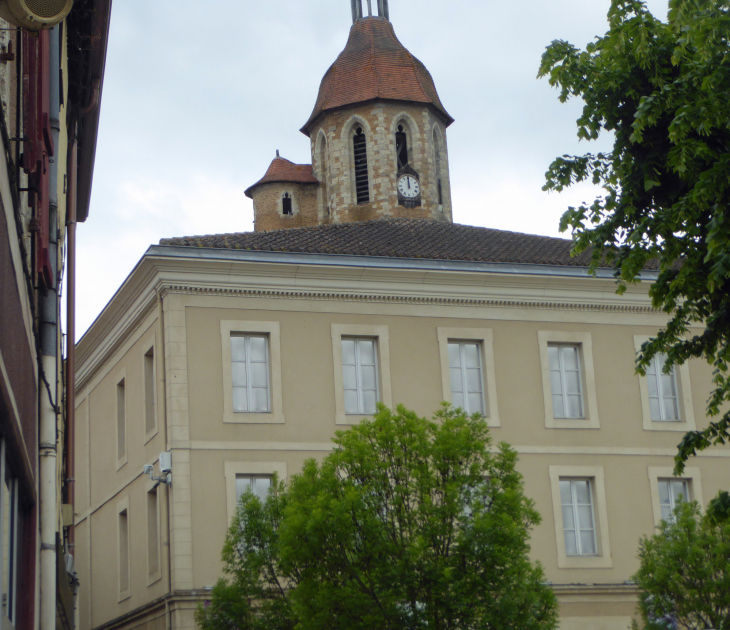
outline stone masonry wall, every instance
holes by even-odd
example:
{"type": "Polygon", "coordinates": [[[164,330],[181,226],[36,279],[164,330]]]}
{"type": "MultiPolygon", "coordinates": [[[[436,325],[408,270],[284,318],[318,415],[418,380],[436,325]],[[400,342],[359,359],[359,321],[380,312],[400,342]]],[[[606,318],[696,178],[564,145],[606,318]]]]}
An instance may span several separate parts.
{"type": "Polygon", "coordinates": [[[428,106],[394,102],[378,101],[324,114],[312,131],[311,144],[315,176],[321,181],[318,205],[319,223],[334,223],[369,220],[390,217],[424,218],[452,222],[451,200],[445,125],[428,106]],[[399,124],[403,125],[408,137],[409,164],[419,173],[422,192],[422,206],[411,209],[398,205],[396,185],[397,166],[395,134],[399,124]],[[358,125],[366,133],[370,192],[370,203],[357,205],[355,193],[352,138],[358,125]],[[440,208],[438,202],[436,166],[436,150],[440,155],[443,204],[440,208]],[[325,182],[328,195],[324,196],[325,182]]]}
{"type": "Polygon", "coordinates": [[[314,184],[303,185],[294,183],[273,183],[263,185],[255,189],[253,193],[254,211],[254,228],[256,232],[308,226],[315,226],[319,224],[318,213],[318,186],[314,184]],[[284,215],[282,199],[286,192],[292,197],[292,215],[284,215]]]}

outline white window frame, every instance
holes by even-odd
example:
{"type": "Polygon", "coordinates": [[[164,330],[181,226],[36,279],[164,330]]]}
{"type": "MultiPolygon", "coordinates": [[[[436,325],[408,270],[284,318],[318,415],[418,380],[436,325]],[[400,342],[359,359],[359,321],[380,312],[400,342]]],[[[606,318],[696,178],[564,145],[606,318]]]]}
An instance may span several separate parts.
{"type": "Polygon", "coordinates": [[[337,425],[353,425],[373,416],[361,414],[347,414],[345,409],[342,349],[342,338],[370,338],[376,341],[376,354],[378,382],[379,401],[389,407],[393,406],[392,398],[388,326],[339,324],[332,324],[331,328],[333,355],[335,393],[335,420],[337,425]]]}
{"type": "Polygon", "coordinates": [[[593,359],[591,334],[571,331],[538,331],[538,340],[543,389],[546,428],[555,429],[599,429],[600,425],[596,392],[596,386],[593,359]],[[567,345],[577,347],[581,381],[583,414],[583,418],[556,418],[554,414],[551,374],[549,359],[549,349],[550,345],[567,345]]]}
{"type": "MultiPolygon", "coordinates": [[[[651,415],[651,409],[648,388],[647,376],[638,375],[642,411],[643,429],[647,431],[664,431],[685,433],[696,429],[690,380],[689,367],[687,363],[674,367],[674,374],[677,393],[677,400],[680,421],[662,420],[654,420],[651,415]]],[[[641,351],[642,344],[650,340],[651,336],[634,335],[634,347],[637,354],[641,351]]]]}
{"type": "Polygon", "coordinates": [[[613,568],[608,526],[608,514],[606,501],[604,472],[602,466],[549,466],[549,476],[550,480],[556,542],[558,567],[564,569],[582,569],[613,568]],[[583,556],[568,556],[566,552],[560,483],[561,479],[571,479],[590,480],[593,505],[594,527],[597,555],[583,556]]]}
{"type": "MultiPolygon", "coordinates": [[[[265,408],[255,411],[245,411],[233,408],[235,413],[270,413],[271,409],[271,391],[269,339],[268,335],[257,333],[240,333],[231,335],[230,340],[232,345],[234,339],[242,339],[244,344],[244,361],[246,376],[246,384],[244,388],[239,385],[232,384],[233,390],[240,388],[246,390],[246,403],[249,408],[254,405],[254,389],[264,389],[266,396],[265,408]],[[265,367],[266,379],[266,384],[262,387],[253,387],[252,380],[253,365],[263,363],[265,367]],[[251,346],[254,339],[260,340],[264,340],[265,356],[263,361],[254,361],[252,355],[253,354],[251,346]]],[[[232,364],[237,363],[232,360],[232,364]]]]}
{"type": "MultiPolygon", "coordinates": [[[[559,484],[570,483],[571,503],[569,504],[573,517],[577,554],[567,554],[567,547],[566,550],[566,556],[573,557],[593,557],[598,555],[597,546],[596,529],[594,487],[595,483],[593,479],[589,478],[582,478],[570,477],[568,478],[559,478],[559,484]],[[588,483],[591,513],[591,529],[582,526],[585,524],[581,522],[579,509],[581,505],[578,502],[575,482],[584,482],[588,483]],[[584,553],[582,549],[582,540],[581,533],[588,530],[592,533],[594,552],[588,553],[584,553]]],[[[561,491],[561,508],[566,507],[562,499],[562,488],[561,491]]],[[[563,523],[563,532],[565,537],[565,523],[563,523]]]]}
{"type": "Polygon", "coordinates": [[[553,349],[557,351],[558,363],[558,370],[560,381],[560,391],[556,392],[553,387],[554,383],[552,377],[554,370],[550,366],[551,376],[551,388],[553,407],[553,412],[556,419],[564,420],[568,419],[572,420],[585,419],[585,387],[583,383],[581,354],[579,345],[571,344],[554,344],[550,343],[548,346],[548,356],[550,356],[550,350],[553,349]],[[564,350],[568,350],[575,354],[577,379],[578,379],[578,390],[577,395],[579,399],[579,411],[578,415],[568,415],[568,411],[569,405],[568,401],[570,397],[576,395],[569,392],[567,387],[568,373],[572,371],[567,369],[564,350]],[[562,399],[563,415],[559,416],[555,415],[555,398],[558,397],[562,399]]]}
{"type": "Polygon", "coordinates": [[[498,409],[496,375],[494,364],[493,333],[492,329],[468,328],[455,328],[437,327],[437,334],[441,366],[442,384],[442,399],[447,402],[452,402],[448,346],[450,342],[475,342],[480,345],[482,366],[482,382],[486,421],[489,427],[496,428],[501,426],[498,409]]]}
{"type": "MultiPolygon", "coordinates": [[[[378,348],[377,339],[368,337],[364,338],[360,337],[342,337],[341,343],[352,342],[354,345],[354,354],[355,364],[351,367],[355,367],[356,379],[356,385],[354,390],[356,394],[358,411],[354,412],[345,410],[348,415],[360,415],[358,416],[370,415],[365,410],[365,391],[372,391],[365,389],[362,382],[363,378],[363,368],[371,366],[362,364],[360,345],[362,343],[372,344],[375,375],[375,389],[376,405],[380,400],[379,372],[378,365],[378,348]]],[[[343,376],[343,391],[349,391],[344,386],[344,373],[343,376]]],[[[345,366],[343,358],[343,371],[345,366]]]]}
{"type": "Polygon", "coordinates": [[[681,480],[687,482],[690,496],[690,500],[699,502],[700,508],[704,506],[703,499],[701,473],[699,468],[695,467],[686,467],[681,476],[682,477],[675,477],[673,467],[648,467],[648,474],[652,503],[652,507],[655,526],[658,527],[662,519],[659,489],[659,480],[681,480]]]}
{"type": "Polygon", "coordinates": [[[7,475],[9,471],[6,453],[6,440],[0,438],[0,594],[4,593],[6,587],[5,582],[4,568],[6,560],[4,556],[4,545],[6,517],[4,511],[5,507],[6,479],[9,476],[10,498],[8,521],[10,529],[8,545],[11,556],[12,564],[8,571],[8,580],[10,584],[10,593],[12,605],[9,617],[4,614],[7,603],[0,603],[0,609],[1,627],[9,622],[11,627],[15,627],[17,619],[18,605],[18,583],[19,557],[20,549],[18,533],[19,519],[19,484],[17,478],[7,475]]]}
{"type": "Polygon", "coordinates": [[[129,497],[125,497],[118,502],[116,507],[117,533],[117,565],[118,587],[118,602],[122,602],[131,597],[132,568],[131,563],[131,550],[132,542],[130,504],[129,497]],[[121,514],[126,512],[127,528],[127,548],[126,552],[127,572],[127,588],[122,590],[122,570],[121,563],[123,551],[121,543],[122,539],[120,525],[120,518],[121,514]]]}
{"type": "Polygon", "coordinates": [[[220,324],[221,328],[221,339],[224,406],[223,422],[235,424],[285,424],[283,405],[281,366],[281,339],[279,322],[265,321],[252,321],[222,320],[220,324]],[[269,412],[235,412],[233,408],[233,398],[231,336],[246,334],[268,336],[269,390],[269,412]]]}
{"type": "Polygon", "coordinates": [[[224,473],[226,492],[227,515],[226,530],[227,530],[236,512],[237,507],[236,486],[236,480],[238,476],[270,476],[277,475],[279,481],[287,482],[287,464],[284,462],[276,462],[226,461],[224,464],[224,473]]]}
{"type": "MultiPolygon", "coordinates": [[[[656,398],[659,408],[659,417],[655,418],[652,414],[652,421],[675,422],[681,422],[681,412],[679,391],[680,391],[676,376],[676,366],[673,366],[671,371],[668,376],[670,377],[674,388],[674,396],[668,396],[664,389],[663,378],[663,369],[660,363],[660,359],[666,359],[666,354],[652,356],[649,368],[647,370],[647,381],[651,376],[656,380],[657,394],[656,398]],[[667,398],[673,399],[673,410],[676,414],[676,418],[669,418],[666,403],[667,398]]],[[[650,404],[653,397],[649,394],[650,404]]]]}

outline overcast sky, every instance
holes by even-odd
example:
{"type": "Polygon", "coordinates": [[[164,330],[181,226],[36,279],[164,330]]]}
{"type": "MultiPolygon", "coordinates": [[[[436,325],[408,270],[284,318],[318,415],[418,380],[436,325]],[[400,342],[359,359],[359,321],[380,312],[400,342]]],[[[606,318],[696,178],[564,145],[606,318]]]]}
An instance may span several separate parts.
{"type": "MultiPolygon", "coordinates": [[[[282,156],[299,163],[311,163],[308,139],[298,131],[311,114],[322,76],[345,45],[351,23],[350,0],[114,0],[90,216],[79,228],[77,336],[88,328],[147,249],[165,237],[253,230],[253,208],[243,191],[263,175],[278,148],[282,156]]],[[[553,39],[565,39],[581,47],[606,30],[609,0],[390,0],[391,21],[401,42],[430,69],[444,105],[456,121],[447,132],[455,222],[559,237],[558,220],[567,206],[595,196],[589,187],[558,195],[541,192],[545,172],[555,156],[595,149],[577,141],[575,131],[581,103],[561,105],[546,80],[536,80],[541,54],[553,39]]],[[[647,0],[655,16],[666,19],[667,0],[647,0]]]]}

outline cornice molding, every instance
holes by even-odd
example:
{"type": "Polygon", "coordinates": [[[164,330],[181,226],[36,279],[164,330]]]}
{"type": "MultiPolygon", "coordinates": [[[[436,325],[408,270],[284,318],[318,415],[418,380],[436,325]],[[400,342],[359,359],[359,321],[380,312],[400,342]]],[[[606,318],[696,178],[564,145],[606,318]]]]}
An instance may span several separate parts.
{"type": "Polygon", "coordinates": [[[478,307],[565,310],[641,314],[657,314],[661,312],[651,307],[581,302],[530,301],[514,300],[425,297],[334,292],[288,291],[241,289],[226,287],[204,287],[191,285],[171,284],[160,288],[161,295],[172,294],[203,295],[232,297],[291,299],[410,304],[427,305],[470,306],[478,307]]]}

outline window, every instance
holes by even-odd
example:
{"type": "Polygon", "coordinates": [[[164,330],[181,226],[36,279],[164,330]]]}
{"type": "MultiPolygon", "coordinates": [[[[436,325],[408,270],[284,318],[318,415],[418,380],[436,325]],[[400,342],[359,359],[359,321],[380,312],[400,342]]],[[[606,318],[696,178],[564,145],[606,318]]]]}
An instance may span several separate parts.
{"type": "Polygon", "coordinates": [[[397,131],[395,135],[396,143],[397,165],[398,171],[399,171],[409,164],[408,156],[407,135],[404,129],[403,125],[398,125],[397,131]]]}
{"type": "Polygon", "coordinates": [[[370,202],[369,189],[369,181],[366,137],[361,127],[357,127],[353,140],[355,181],[357,204],[366,204],[370,202]]]}
{"type": "Polygon", "coordinates": [[[269,393],[269,366],[268,337],[264,335],[232,335],[230,339],[231,349],[231,358],[233,409],[234,413],[266,413],[270,412],[269,393]]]}
{"type": "Polygon", "coordinates": [[[592,339],[590,333],[584,333],[568,331],[538,331],[538,340],[543,387],[546,428],[563,429],[600,429],[597,402],[592,350],[592,339]]]}
{"type": "Polygon", "coordinates": [[[318,145],[317,153],[318,155],[318,178],[320,182],[321,208],[322,209],[321,216],[330,216],[329,180],[328,158],[327,149],[327,140],[321,131],[317,139],[318,145]]]}
{"type": "Polygon", "coordinates": [[[127,432],[126,419],[126,382],[124,377],[117,383],[116,390],[116,410],[117,432],[117,469],[121,468],[127,461],[127,457],[126,436],[127,432]]]}
{"type": "Polygon", "coordinates": [[[149,438],[156,429],[156,372],[154,346],[148,350],[144,356],[144,392],[145,414],[145,423],[146,433],[149,438]]]}
{"type": "Polygon", "coordinates": [[[550,370],[553,413],[555,418],[584,418],[579,351],[578,346],[555,344],[548,344],[548,353],[550,370]]]}
{"type": "Polygon", "coordinates": [[[278,322],[256,321],[235,321],[221,321],[221,344],[223,395],[223,422],[228,423],[273,424],[284,423],[282,390],[280,326],[278,322]]]}
{"type": "Polygon", "coordinates": [[[673,513],[680,501],[690,501],[689,486],[689,481],[684,479],[658,479],[658,486],[660,505],[662,520],[668,521],[673,520],[673,513]]]}
{"type": "Polygon", "coordinates": [[[147,532],[148,554],[148,571],[150,584],[161,578],[160,553],[159,507],[158,494],[159,486],[147,492],[147,532]]]}
{"type": "Polygon", "coordinates": [[[454,328],[439,328],[437,329],[442,375],[442,395],[444,400],[462,408],[469,413],[482,413],[490,427],[500,427],[497,403],[493,345],[493,334],[491,329],[454,328]]]}
{"type": "Polygon", "coordinates": [[[555,529],[558,567],[568,569],[581,569],[612,568],[612,561],[608,530],[608,519],[603,468],[599,466],[549,466],[549,472],[555,529]]]}
{"type": "Polygon", "coordinates": [[[443,212],[443,199],[442,170],[441,149],[439,139],[437,135],[437,129],[434,127],[433,136],[435,178],[437,186],[437,194],[439,209],[443,212]]]}
{"type": "Polygon", "coordinates": [[[226,495],[228,522],[230,523],[235,514],[241,496],[249,487],[262,501],[266,498],[275,474],[280,481],[287,481],[287,465],[283,462],[260,462],[241,461],[231,462],[224,462],[224,469],[226,488],[226,495]]]}
{"type": "Polygon", "coordinates": [[[460,407],[470,414],[477,413],[485,415],[482,368],[482,350],[479,343],[467,341],[450,341],[448,345],[452,403],[456,407],[460,407]]]}
{"type": "Polygon", "coordinates": [[[118,577],[119,601],[129,598],[131,593],[130,582],[130,550],[129,519],[129,499],[125,498],[117,504],[118,522],[118,577]]]}
{"type": "Polygon", "coordinates": [[[0,592],[2,599],[2,617],[10,621],[11,626],[15,624],[17,616],[17,585],[19,541],[18,488],[18,482],[12,475],[6,460],[5,441],[1,444],[0,463],[0,526],[0,592]]]}
{"type": "Polygon", "coordinates": [[[375,339],[343,339],[342,345],[343,384],[344,388],[345,410],[346,414],[373,415],[376,410],[376,404],[379,400],[378,389],[377,356],[377,348],[375,339]]]}
{"type": "MultiPolygon", "coordinates": [[[[644,431],[675,431],[687,432],[695,430],[695,422],[688,364],[676,366],[666,375],[663,370],[666,364],[666,355],[660,354],[654,357],[646,370],[646,376],[638,375],[644,431]]],[[[634,347],[637,354],[641,351],[642,344],[652,339],[648,336],[634,336],[634,347]]]]}
{"type": "Polygon", "coordinates": [[[675,371],[673,367],[669,373],[665,373],[666,355],[660,354],[653,357],[646,371],[646,375],[651,417],[653,421],[680,421],[675,371]]]}
{"type": "Polygon", "coordinates": [[[389,334],[387,326],[332,324],[332,331],[336,424],[356,424],[364,416],[372,415],[376,410],[376,402],[381,401],[387,406],[392,406],[389,357],[389,334]]]}
{"type": "Polygon", "coordinates": [[[246,475],[240,474],[236,476],[236,503],[238,504],[242,496],[249,491],[259,498],[262,503],[265,502],[271,488],[272,480],[272,475],[246,475]]]}
{"type": "Polygon", "coordinates": [[[657,528],[662,520],[668,521],[672,518],[673,512],[680,500],[689,501],[696,501],[702,506],[702,487],[700,469],[695,467],[686,467],[681,478],[674,477],[672,467],[648,467],[648,474],[651,492],[654,521],[657,528]]]}
{"type": "Polygon", "coordinates": [[[591,556],[596,555],[596,544],[593,505],[591,483],[589,479],[560,479],[560,488],[566,555],[571,556],[591,556]]]}
{"type": "Polygon", "coordinates": [[[289,193],[285,193],[282,198],[282,215],[293,215],[292,199],[289,193]]]}

